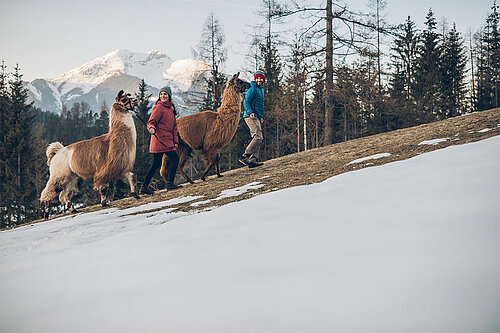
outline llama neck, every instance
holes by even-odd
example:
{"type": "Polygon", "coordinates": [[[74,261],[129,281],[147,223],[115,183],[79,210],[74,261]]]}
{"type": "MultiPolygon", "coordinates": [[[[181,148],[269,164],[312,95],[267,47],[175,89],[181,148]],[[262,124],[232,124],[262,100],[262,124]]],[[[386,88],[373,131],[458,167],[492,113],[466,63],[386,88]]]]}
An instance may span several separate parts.
{"type": "Polygon", "coordinates": [[[112,108],[110,113],[109,126],[109,132],[113,132],[116,130],[121,130],[124,126],[129,128],[132,134],[132,138],[135,146],[136,136],[136,130],[132,115],[129,111],[123,112],[119,111],[112,108]]]}
{"type": "Polygon", "coordinates": [[[221,105],[218,110],[219,113],[224,114],[235,114],[239,115],[241,111],[241,99],[240,94],[235,91],[232,89],[225,89],[221,105]]]}

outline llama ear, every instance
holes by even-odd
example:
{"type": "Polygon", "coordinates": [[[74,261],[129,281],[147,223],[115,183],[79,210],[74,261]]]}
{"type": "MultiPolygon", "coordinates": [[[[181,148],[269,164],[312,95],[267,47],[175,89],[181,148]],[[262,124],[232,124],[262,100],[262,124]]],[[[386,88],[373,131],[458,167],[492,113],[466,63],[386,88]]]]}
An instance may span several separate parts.
{"type": "Polygon", "coordinates": [[[124,92],[125,91],[121,90],[118,92],[118,94],[115,100],[118,102],[122,96],[124,92]]]}
{"type": "Polygon", "coordinates": [[[240,73],[239,71],[238,73],[233,75],[233,78],[238,78],[240,73]]]}

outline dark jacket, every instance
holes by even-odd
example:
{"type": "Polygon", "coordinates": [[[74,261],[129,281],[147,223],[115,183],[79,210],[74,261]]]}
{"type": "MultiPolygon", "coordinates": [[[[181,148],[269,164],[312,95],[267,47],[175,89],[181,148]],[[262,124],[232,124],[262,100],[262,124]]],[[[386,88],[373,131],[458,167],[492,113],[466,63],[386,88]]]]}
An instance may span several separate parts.
{"type": "Polygon", "coordinates": [[[251,87],[247,91],[245,97],[244,103],[244,107],[245,111],[243,117],[244,118],[250,117],[250,114],[253,113],[259,119],[263,119],[264,107],[264,93],[262,88],[257,85],[255,81],[251,81],[251,87]]]}
{"type": "Polygon", "coordinates": [[[150,153],[158,153],[171,151],[175,151],[176,149],[174,145],[179,143],[178,138],[176,120],[171,102],[165,102],[157,101],[153,109],[147,125],[147,129],[154,128],[156,132],[156,136],[152,134],[150,144],[150,153]]]}

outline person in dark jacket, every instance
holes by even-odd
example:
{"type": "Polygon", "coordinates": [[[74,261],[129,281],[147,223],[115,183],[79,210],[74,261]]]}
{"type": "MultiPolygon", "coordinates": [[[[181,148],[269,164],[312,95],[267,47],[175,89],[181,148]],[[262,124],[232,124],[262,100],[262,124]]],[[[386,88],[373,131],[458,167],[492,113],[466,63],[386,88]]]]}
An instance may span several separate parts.
{"type": "Polygon", "coordinates": [[[155,192],[148,186],[156,170],[161,166],[163,155],[167,155],[169,160],[167,190],[171,190],[181,187],[174,184],[175,177],[179,160],[179,157],[176,151],[179,142],[178,140],[175,105],[172,102],[172,93],[170,87],[166,86],[160,89],[159,97],[153,109],[147,125],[147,131],[151,134],[150,151],[154,155],[153,163],[148,172],[141,188],[140,193],[145,194],[152,194],[155,192]]]}
{"type": "Polygon", "coordinates": [[[244,153],[239,160],[243,164],[251,168],[259,166],[263,164],[258,161],[260,148],[263,141],[262,127],[261,126],[263,122],[264,104],[264,97],[263,86],[265,78],[265,74],[261,71],[257,71],[254,76],[254,81],[251,82],[251,87],[247,90],[244,101],[244,109],[245,109],[243,117],[246,123],[249,128],[252,139],[246,148],[244,153]]]}

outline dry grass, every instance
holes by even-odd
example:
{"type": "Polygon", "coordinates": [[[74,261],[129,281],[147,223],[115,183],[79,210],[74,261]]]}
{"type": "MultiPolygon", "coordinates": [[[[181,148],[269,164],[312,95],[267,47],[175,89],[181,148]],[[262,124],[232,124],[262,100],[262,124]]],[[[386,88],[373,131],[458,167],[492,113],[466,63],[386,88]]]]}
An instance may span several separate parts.
{"type": "MultiPolygon", "coordinates": [[[[249,169],[244,167],[225,172],[222,178],[210,177],[204,182],[198,180],[193,184],[186,184],[180,189],[173,191],[160,191],[151,196],[144,196],[139,200],[128,198],[112,202],[111,207],[127,208],[153,202],[163,201],[182,196],[204,196],[196,201],[203,201],[214,199],[224,190],[239,187],[252,182],[260,182],[266,186],[249,191],[242,195],[205,203],[195,207],[191,206],[191,202],[168,206],[179,211],[197,211],[245,199],[263,193],[296,186],[320,182],[335,175],[350,171],[410,158],[420,154],[454,145],[458,145],[481,140],[500,134],[500,108],[497,108],[437,122],[362,138],[294,154],[267,161],[264,165],[256,169],[249,169]],[[389,153],[390,156],[353,164],[348,163],[354,160],[380,153],[389,153]],[[447,140],[434,145],[419,145],[422,141],[447,138],[447,140]]],[[[82,213],[101,209],[100,204],[81,209],[82,213]]],[[[40,221],[33,221],[27,224],[33,224],[40,221]]]]}

